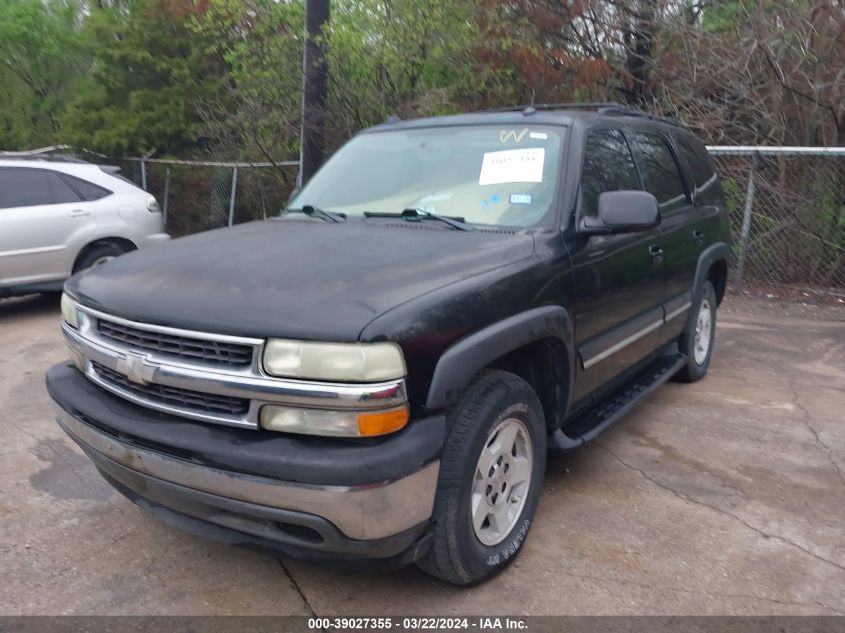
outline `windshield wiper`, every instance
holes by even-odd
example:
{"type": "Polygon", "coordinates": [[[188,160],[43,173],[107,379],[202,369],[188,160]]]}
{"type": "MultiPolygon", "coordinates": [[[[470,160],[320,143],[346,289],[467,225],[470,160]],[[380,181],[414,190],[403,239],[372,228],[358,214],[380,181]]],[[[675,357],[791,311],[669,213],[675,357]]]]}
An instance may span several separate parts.
{"type": "Polygon", "coordinates": [[[437,215],[425,209],[413,208],[408,208],[399,213],[373,212],[363,212],[364,217],[398,217],[411,222],[420,221],[428,219],[440,221],[456,229],[464,231],[475,231],[474,227],[465,223],[464,218],[456,218],[437,215]]]}
{"type": "Polygon", "coordinates": [[[302,213],[310,217],[316,217],[328,221],[337,223],[346,221],[345,216],[310,205],[304,205],[300,208],[286,208],[283,214],[298,212],[302,213]]]}

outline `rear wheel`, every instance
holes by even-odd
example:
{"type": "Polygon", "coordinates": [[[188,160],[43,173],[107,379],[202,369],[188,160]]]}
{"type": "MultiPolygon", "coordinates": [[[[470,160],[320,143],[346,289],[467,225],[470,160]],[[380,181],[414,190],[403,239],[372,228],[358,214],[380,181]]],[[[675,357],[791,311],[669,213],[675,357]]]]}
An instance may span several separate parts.
{"type": "Polygon", "coordinates": [[[115,244],[104,244],[92,248],[80,256],[74,266],[73,272],[75,273],[85,269],[95,267],[104,263],[124,253],[125,249],[115,244]]]}
{"type": "Polygon", "coordinates": [[[714,287],[710,281],[706,280],[702,286],[692,306],[686,329],[679,339],[679,350],[687,356],[687,364],[676,374],[675,379],[682,382],[694,382],[704,377],[708,370],[715,342],[716,311],[717,301],[714,287]]]}
{"type": "Polygon", "coordinates": [[[507,371],[485,371],[473,384],[448,415],[449,430],[443,454],[432,520],[434,536],[431,548],[418,565],[425,571],[454,584],[472,585],[492,577],[512,562],[524,542],[539,500],[546,462],[546,431],[541,405],[531,386],[521,378],[507,371]]]}

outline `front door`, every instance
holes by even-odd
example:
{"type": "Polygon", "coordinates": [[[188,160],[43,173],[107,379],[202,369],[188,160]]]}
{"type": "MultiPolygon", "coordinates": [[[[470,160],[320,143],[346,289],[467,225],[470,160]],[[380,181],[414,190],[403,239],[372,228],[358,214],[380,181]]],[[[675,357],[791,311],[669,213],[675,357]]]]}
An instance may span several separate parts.
{"type": "MultiPolygon", "coordinates": [[[[644,232],[619,235],[577,237],[569,246],[573,263],[575,292],[575,336],[577,357],[574,394],[575,402],[618,377],[657,348],[663,316],[664,281],[659,229],[644,232]]],[[[598,198],[601,192],[623,190],[642,190],[641,184],[629,146],[620,129],[602,128],[590,132],[585,145],[576,219],[598,215],[598,198]]]]}

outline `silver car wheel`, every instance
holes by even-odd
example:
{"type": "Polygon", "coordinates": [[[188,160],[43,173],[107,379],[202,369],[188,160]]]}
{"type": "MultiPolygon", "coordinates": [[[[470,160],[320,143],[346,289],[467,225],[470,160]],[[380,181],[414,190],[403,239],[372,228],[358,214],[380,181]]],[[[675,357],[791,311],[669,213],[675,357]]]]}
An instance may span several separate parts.
{"type": "Polygon", "coordinates": [[[702,300],[696,322],[693,354],[695,362],[699,365],[703,365],[706,360],[711,345],[713,324],[710,303],[708,299],[702,300]]]}
{"type": "Polygon", "coordinates": [[[493,546],[503,541],[516,525],[527,498],[531,479],[533,456],[532,440],[527,427],[518,419],[508,418],[497,425],[489,435],[477,463],[471,497],[471,516],[474,532],[479,541],[486,546],[493,546]]]}
{"type": "Polygon", "coordinates": [[[114,255],[105,255],[96,259],[91,263],[90,268],[94,268],[111,260],[114,259],[114,255]]]}

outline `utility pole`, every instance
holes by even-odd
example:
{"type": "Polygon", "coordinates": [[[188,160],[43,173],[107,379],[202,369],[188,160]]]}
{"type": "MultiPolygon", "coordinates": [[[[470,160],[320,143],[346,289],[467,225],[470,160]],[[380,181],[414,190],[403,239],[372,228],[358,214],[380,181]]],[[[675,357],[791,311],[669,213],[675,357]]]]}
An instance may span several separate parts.
{"type": "Polygon", "coordinates": [[[324,156],[326,109],[328,78],[328,70],[325,57],[325,47],[322,37],[328,24],[330,11],[330,0],[306,0],[306,39],[303,56],[302,115],[299,185],[304,185],[322,164],[324,156]]]}

